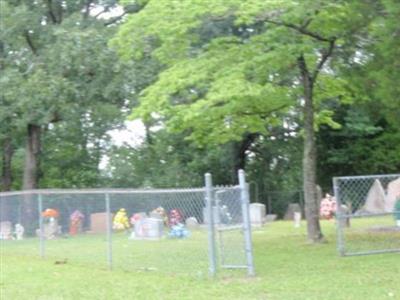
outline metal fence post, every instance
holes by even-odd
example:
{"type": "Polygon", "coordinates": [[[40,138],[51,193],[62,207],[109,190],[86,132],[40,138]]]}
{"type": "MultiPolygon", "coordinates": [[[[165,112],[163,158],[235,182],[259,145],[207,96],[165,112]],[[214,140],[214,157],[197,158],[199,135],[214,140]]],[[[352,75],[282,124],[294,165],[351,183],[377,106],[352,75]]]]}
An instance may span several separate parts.
{"type": "Polygon", "coordinates": [[[343,231],[344,230],[343,225],[344,218],[341,207],[340,190],[339,192],[338,178],[334,177],[333,180],[333,184],[334,194],[336,201],[337,205],[336,216],[337,241],[337,247],[338,251],[341,256],[345,256],[345,245],[343,231]]]}
{"type": "Polygon", "coordinates": [[[45,246],[44,235],[43,216],[42,217],[43,206],[42,195],[40,194],[39,193],[37,197],[38,201],[38,209],[39,227],[39,253],[41,258],[44,258],[45,254],[45,246]]]}
{"type": "Polygon", "coordinates": [[[216,264],[217,266],[216,257],[216,249],[215,232],[214,225],[213,202],[213,194],[212,177],[210,173],[205,173],[206,205],[206,213],[208,220],[208,242],[209,264],[209,272],[211,276],[215,276],[216,272],[216,264]]]}
{"type": "Polygon", "coordinates": [[[241,199],[243,219],[243,226],[245,241],[245,250],[247,262],[248,270],[248,276],[254,276],[255,272],[253,258],[252,240],[251,231],[250,217],[249,210],[249,195],[248,186],[245,179],[245,174],[244,170],[239,170],[238,173],[239,180],[239,184],[241,191],[241,199]]]}
{"type": "Polygon", "coordinates": [[[113,264],[112,257],[113,259],[112,250],[112,224],[110,206],[110,198],[109,194],[105,194],[105,199],[106,211],[107,217],[106,217],[107,237],[107,260],[109,269],[112,270],[113,264]]]}

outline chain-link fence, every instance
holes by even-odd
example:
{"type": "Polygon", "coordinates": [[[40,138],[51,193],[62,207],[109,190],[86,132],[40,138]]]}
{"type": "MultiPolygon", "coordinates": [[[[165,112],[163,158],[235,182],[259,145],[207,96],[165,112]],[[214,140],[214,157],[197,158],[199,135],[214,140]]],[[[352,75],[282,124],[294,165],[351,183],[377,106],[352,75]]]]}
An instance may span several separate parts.
{"type": "Polygon", "coordinates": [[[358,255],[391,252],[400,252],[400,174],[394,174],[390,175],[380,175],[345,177],[337,177],[333,179],[334,190],[337,203],[337,210],[336,214],[337,226],[337,245],[340,255],[358,255]]]}
{"type": "Polygon", "coordinates": [[[196,276],[215,274],[219,267],[226,268],[247,268],[249,274],[254,274],[252,258],[250,223],[248,215],[249,199],[243,172],[240,172],[241,184],[237,186],[221,187],[212,187],[211,175],[206,175],[207,187],[190,189],[136,190],[106,189],[102,190],[40,190],[21,192],[0,193],[1,213],[1,224],[0,233],[2,256],[7,254],[37,256],[53,260],[57,264],[70,263],[122,269],[129,271],[158,271],[167,274],[192,274],[196,276]]]}

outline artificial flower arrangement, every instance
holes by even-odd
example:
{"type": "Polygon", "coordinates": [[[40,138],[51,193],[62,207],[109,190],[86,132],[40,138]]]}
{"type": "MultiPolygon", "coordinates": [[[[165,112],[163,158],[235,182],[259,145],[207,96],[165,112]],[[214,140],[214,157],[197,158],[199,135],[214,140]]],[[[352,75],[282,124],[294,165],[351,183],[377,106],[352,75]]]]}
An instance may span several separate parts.
{"type": "Polygon", "coordinates": [[[134,226],[137,223],[144,218],[143,214],[139,213],[134,213],[130,218],[130,224],[134,226]]]}
{"type": "Polygon", "coordinates": [[[184,238],[188,237],[190,233],[189,232],[182,223],[177,223],[177,224],[172,226],[170,231],[168,235],[171,238],[184,238]]]}
{"type": "Polygon", "coordinates": [[[169,218],[169,225],[171,229],[168,235],[171,238],[184,238],[188,237],[190,233],[189,232],[186,228],[183,223],[183,215],[179,209],[173,209],[170,211],[169,218]]]}
{"type": "Polygon", "coordinates": [[[168,217],[166,212],[164,208],[160,206],[158,207],[152,211],[151,210],[150,215],[155,214],[159,215],[163,221],[166,226],[168,225],[168,217]]]}
{"type": "Polygon", "coordinates": [[[79,210],[75,210],[70,216],[70,227],[69,234],[71,235],[75,235],[82,231],[82,223],[85,217],[84,216],[79,210]]]}
{"type": "Polygon", "coordinates": [[[183,216],[180,210],[178,209],[172,209],[169,214],[169,217],[168,222],[171,227],[180,223],[183,223],[183,216]]]}
{"type": "Polygon", "coordinates": [[[327,194],[326,194],[325,198],[321,200],[320,207],[320,216],[321,218],[329,220],[332,219],[336,212],[337,205],[336,201],[331,195],[327,194]]]}
{"type": "Polygon", "coordinates": [[[46,210],[42,212],[42,216],[46,221],[50,221],[53,217],[53,219],[57,219],[59,218],[59,214],[58,210],[50,208],[47,208],[46,210]]]}
{"type": "Polygon", "coordinates": [[[131,227],[130,226],[130,225],[126,211],[124,208],[121,208],[116,214],[113,221],[113,229],[116,230],[125,230],[131,227]]]}

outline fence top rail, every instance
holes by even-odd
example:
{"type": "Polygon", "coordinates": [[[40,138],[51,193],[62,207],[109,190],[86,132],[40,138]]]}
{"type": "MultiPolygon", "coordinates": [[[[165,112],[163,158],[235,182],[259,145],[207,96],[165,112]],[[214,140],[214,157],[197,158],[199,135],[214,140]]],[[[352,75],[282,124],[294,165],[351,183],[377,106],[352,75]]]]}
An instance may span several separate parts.
{"type": "MultiPolygon", "coordinates": [[[[139,194],[150,194],[187,193],[196,193],[205,192],[204,186],[199,188],[181,188],[159,189],[127,189],[109,188],[77,189],[44,189],[28,190],[20,191],[0,192],[0,197],[14,196],[27,195],[46,195],[79,194],[139,194]]],[[[224,187],[215,187],[215,190],[220,190],[227,189],[225,190],[235,189],[239,186],[226,186],[224,187]]]]}
{"type": "Polygon", "coordinates": [[[68,194],[150,194],[173,193],[183,193],[204,192],[206,188],[183,188],[181,189],[46,189],[28,190],[20,191],[0,192],[0,197],[14,196],[25,195],[45,195],[68,194]]]}
{"type": "Polygon", "coordinates": [[[396,174],[385,174],[371,175],[367,175],[349,176],[345,176],[333,177],[334,180],[345,180],[358,179],[379,178],[396,177],[400,177],[400,173],[396,174]]]}

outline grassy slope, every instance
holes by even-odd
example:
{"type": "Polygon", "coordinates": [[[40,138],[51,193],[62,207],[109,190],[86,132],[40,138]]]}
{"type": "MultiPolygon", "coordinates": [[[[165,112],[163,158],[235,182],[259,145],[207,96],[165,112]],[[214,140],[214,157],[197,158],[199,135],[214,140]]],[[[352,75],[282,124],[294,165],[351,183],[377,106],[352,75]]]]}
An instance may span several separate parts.
{"type": "Polygon", "coordinates": [[[276,222],[259,231],[255,231],[253,235],[255,250],[257,278],[247,278],[226,272],[219,275],[217,280],[176,275],[167,276],[163,273],[144,271],[125,272],[119,268],[111,272],[94,265],[84,265],[71,262],[61,265],[54,265],[54,259],[42,260],[22,255],[14,247],[2,247],[1,276],[0,286],[1,290],[1,300],[8,299],[120,299],[298,299],[400,299],[400,254],[394,254],[341,258],[336,255],[333,224],[329,222],[323,222],[323,228],[330,242],[320,245],[310,245],[305,243],[305,226],[295,230],[290,222],[276,222]]]}

